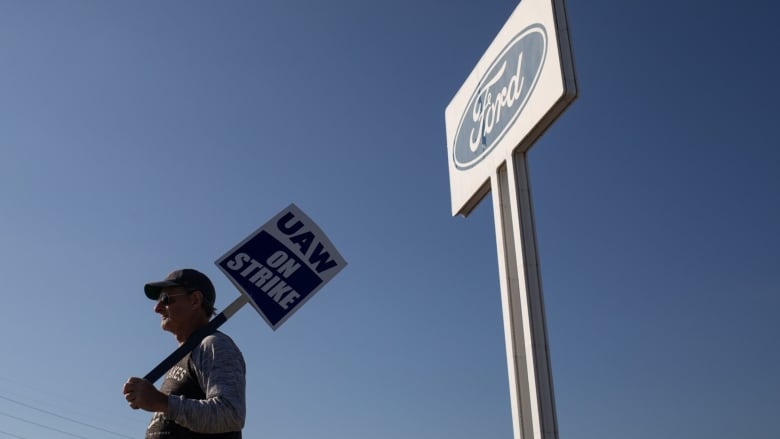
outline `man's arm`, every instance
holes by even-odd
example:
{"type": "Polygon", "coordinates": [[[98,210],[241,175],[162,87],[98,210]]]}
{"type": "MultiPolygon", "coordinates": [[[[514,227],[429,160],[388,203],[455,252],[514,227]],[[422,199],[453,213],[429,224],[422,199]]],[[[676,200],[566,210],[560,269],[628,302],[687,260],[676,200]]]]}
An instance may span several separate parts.
{"type": "Polygon", "coordinates": [[[218,332],[205,338],[191,354],[197,379],[206,397],[204,400],[188,399],[181,396],[172,395],[168,397],[167,417],[178,424],[195,432],[204,433],[214,433],[240,431],[244,425],[246,412],[245,403],[245,364],[241,352],[228,336],[218,332]]]}

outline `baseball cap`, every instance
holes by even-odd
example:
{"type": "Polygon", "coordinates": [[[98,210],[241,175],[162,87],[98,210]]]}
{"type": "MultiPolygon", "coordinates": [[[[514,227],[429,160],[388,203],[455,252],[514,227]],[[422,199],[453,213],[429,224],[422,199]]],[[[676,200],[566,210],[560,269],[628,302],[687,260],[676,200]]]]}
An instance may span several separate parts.
{"type": "Polygon", "coordinates": [[[206,275],[194,269],[186,268],[177,270],[172,272],[162,281],[146,283],[144,287],[145,294],[150,299],[158,301],[162,288],[178,286],[201,291],[205,300],[213,305],[215,302],[216,294],[212,283],[206,275]]]}

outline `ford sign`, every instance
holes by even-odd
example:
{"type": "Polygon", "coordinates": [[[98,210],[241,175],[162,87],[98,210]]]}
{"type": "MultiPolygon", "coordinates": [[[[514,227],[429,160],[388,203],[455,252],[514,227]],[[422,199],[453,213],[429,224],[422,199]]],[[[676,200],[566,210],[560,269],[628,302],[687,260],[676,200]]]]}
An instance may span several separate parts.
{"type": "Polygon", "coordinates": [[[454,140],[453,157],[455,166],[461,170],[469,169],[484,159],[500,141],[521,113],[533,91],[540,76],[546,56],[547,48],[547,34],[543,25],[537,23],[526,28],[515,36],[501,52],[481,79],[462,116],[454,140]]]}

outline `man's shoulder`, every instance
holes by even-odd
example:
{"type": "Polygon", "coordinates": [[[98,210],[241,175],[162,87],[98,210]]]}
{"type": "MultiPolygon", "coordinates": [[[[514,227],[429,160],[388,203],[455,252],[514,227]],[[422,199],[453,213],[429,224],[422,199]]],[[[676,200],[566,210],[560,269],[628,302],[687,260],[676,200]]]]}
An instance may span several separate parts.
{"type": "Polygon", "coordinates": [[[238,347],[232,339],[231,337],[224,333],[219,331],[215,331],[215,332],[207,336],[201,341],[200,346],[201,349],[217,349],[221,348],[234,349],[238,350],[238,347]]]}
{"type": "Polygon", "coordinates": [[[242,352],[229,336],[218,331],[204,338],[198,347],[193,350],[192,355],[192,359],[196,367],[200,368],[213,363],[219,358],[220,363],[224,363],[232,359],[243,365],[244,361],[242,352]]]}

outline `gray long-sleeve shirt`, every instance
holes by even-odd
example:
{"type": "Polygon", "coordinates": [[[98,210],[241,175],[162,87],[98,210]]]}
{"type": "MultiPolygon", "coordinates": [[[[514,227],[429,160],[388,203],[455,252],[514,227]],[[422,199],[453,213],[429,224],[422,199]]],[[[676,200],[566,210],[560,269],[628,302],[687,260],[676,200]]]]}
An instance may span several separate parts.
{"type": "Polygon", "coordinates": [[[187,375],[195,375],[189,378],[195,379],[206,398],[202,399],[188,398],[182,395],[168,395],[168,410],[166,414],[157,413],[152,421],[152,425],[158,417],[162,417],[194,432],[201,433],[217,433],[240,431],[244,427],[246,411],[245,400],[245,378],[246,368],[242,354],[231,338],[219,331],[205,338],[192,352],[188,369],[178,365],[173,367],[166,376],[166,380],[182,381],[187,375]]]}

